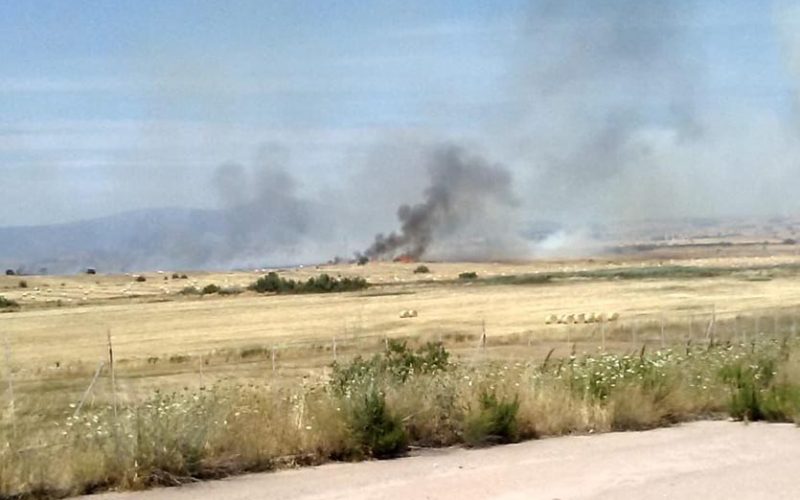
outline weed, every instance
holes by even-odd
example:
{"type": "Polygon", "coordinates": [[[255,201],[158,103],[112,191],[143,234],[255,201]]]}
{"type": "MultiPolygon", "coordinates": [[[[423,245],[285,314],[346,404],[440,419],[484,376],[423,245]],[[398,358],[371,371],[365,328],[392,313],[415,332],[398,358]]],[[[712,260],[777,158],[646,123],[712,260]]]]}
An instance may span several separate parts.
{"type": "Polygon", "coordinates": [[[400,455],[406,451],[408,439],[399,418],[389,412],[387,408],[385,395],[372,386],[354,401],[350,409],[350,426],[364,454],[377,458],[388,458],[400,455]]]}
{"type": "Polygon", "coordinates": [[[476,446],[489,444],[515,442],[519,437],[517,423],[517,416],[519,409],[519,397],[515,395],[513,399],[500,399],[494,392],[484,389],[479,395],[478,408],[473,414],[469,416],[465,426],[464,438],[466,443],[472,446],[476,446]]]}

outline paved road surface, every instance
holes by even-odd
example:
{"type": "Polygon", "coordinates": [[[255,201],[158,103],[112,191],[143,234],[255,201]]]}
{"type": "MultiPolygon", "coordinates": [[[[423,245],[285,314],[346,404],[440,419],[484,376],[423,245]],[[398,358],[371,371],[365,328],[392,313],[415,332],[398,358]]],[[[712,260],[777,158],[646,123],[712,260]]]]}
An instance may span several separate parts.
{"type": "Polygon", "coordinates": [[[173,488],[123,494],[107,494],[89,497],[93,500],[193,500],[216,499],[242,500],[275,499],[327,500],[428,499],[594,499],[635,500],[655,498],[674,499],[800,499],[800,429],[788,424],[746,424],[729,422],[698,422],[677,427],[650,431],[556,438],[477,450],[451,449],[424,452],[416,456],[395,460],[348,464],[331,464],[318,467],[246,476],[173,488]]]}

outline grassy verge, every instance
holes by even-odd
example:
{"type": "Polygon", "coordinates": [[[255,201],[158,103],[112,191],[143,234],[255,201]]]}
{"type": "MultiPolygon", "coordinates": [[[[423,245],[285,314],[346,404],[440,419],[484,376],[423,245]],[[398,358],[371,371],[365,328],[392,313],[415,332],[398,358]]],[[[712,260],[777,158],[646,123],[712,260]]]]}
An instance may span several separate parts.
{"type": "MultiPolygon", "coordinates": [[[[668,265],[660,266],[626,267],[571,271],[559,271],[479,278],[473,280],[474,282],[491,285],[527,285],[544,284],[559,280],[583,279],[588,280],[611,280],[678,279],[682,280],[721,277],[730,276],[752,281],[763,280],[769,280],[775,277],[795,275],[800,271],[800,264],[782,264],[776,265],[737,267],[691,266],[668,265]]],[[[452,280],[448,283],[454,283],[460,280],[452,280]]]]}
{"type": "Polygon", "coordinates": [[[334,460],[393,457],[404,453],[408,446],[485,445],[563,434],[645,429],[703,417],[731,416],[745,420],[796,421],[800,416],[800,342],[766,340],[745,345],[720,345],[627,354],[604,354],[548,360],[538,362],[459,364],[440,344],[430,343],[414,349],[401,342],[390,342],[384,353],[331,367],[328,381],[284,386],[226,384],[168,394],[157,392],[140,402],[63,409],[58,418],[20,429],[10,425],[6,414],[0,432],[0,497],[55,497],[113,488],[133,489],[334,460]]]}

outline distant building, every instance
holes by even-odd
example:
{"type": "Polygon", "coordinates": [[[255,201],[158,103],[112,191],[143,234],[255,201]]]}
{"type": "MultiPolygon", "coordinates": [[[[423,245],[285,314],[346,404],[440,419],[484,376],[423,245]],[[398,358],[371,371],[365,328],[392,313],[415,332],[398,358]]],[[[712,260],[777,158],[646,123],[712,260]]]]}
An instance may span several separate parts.
{"type": "Polygon", "coordinates": [[[97,274],[96,273],[96,269],[94,268],[87,268],[86,270],[86,274],[93,275],[97,274]]]}

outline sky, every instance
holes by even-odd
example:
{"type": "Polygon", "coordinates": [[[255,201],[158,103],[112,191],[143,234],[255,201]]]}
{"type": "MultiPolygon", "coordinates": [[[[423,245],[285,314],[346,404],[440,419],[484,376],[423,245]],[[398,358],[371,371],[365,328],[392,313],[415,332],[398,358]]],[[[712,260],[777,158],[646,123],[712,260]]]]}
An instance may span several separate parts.
{"type": "Polygon", "coordinates": [[[454,142],[509,168],[525,217],[565,218],[576,222],[594,217],[648,215],[708,215],[735,213],[796,213],[800,207],[787,186],[800,179],[797,111],[800,70],[800,12],[793,3],[750,0],[600,1],[236,1],[0,1],[0,225],[48,224],[97,217],[134,209],[171,206],[211,208],[226,204],[213,179],[222,166],[234,163],[252,169],[275,162],[295,179],[299,195],[311,199],[349,199],[354,189],[365,189],[376,226],[394,220],[394,206],[420,190],[416,152],[434,143],[454,142]]]}

